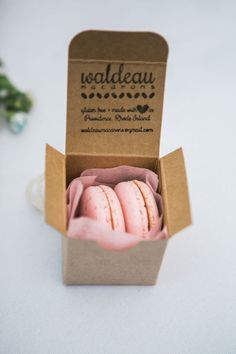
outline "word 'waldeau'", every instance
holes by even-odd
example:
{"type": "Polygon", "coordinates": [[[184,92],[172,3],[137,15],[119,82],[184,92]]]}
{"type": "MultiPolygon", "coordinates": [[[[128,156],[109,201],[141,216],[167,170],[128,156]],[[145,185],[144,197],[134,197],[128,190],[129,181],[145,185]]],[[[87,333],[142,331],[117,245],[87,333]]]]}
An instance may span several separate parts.
{"type": "Polygon", "coordinates": [[[86,73],[83,72],[81,75],[81,81],[84,85],[86,83],[89,84],[97,83],[95,84],[114,83],[114,84],[118,83],[122,84],[123,83],[128,84],[132,83],[137,84],[150,84],[154,83],[155,79],[152,72],[134,72],[132,73],[128,71],[124,71],[124,64],[120,64],[118,70],[112,72],[111,68],[111,64],[108,64],[105,70],[106,71],[93,73],[92,72],[86,73]]]}

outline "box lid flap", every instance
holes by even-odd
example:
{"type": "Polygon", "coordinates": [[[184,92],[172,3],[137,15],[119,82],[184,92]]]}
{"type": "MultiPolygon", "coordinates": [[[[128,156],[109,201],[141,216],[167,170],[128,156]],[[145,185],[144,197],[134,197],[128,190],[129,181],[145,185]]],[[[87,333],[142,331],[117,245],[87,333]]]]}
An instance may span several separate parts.
{"type": "Polygon", "coordinates": [[[49,145],[46,145],[46,155],[45,178],[45,221],[53,227],[59,231],[64,234],[66,233],[66,201],[65,190],[66,186],[65,177],[65,156],[49,145]]]}
{"type": "Polygon", "coordinates": [[[72,38],[69,49],[68,80],[67,117],[66,154],[80,153],[91,154],[108,154],[131,155],[158,156],[159,152],[162,112],[164,88],[168,47],[165,39],[156,33],[146,32],[85,31],[72,38]]]}
{"type": "Polygon", "coordinates": [[[189,198],[186,174],[184,160],[183,156],[183,152],[181,148],[180,148],[165,156],[160,159],[161,177],[161,189],[164,202],[164,215],[170,237],[190,224],[191,224],[191,216],[189,198]]]}

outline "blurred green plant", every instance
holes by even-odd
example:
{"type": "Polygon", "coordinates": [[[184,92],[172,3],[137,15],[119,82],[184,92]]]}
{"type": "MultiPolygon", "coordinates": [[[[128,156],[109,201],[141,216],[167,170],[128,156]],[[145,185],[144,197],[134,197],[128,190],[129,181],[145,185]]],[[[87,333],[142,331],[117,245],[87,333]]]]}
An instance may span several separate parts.
{"type": "Polygon", "coordinates": [[[20,133],[24,128],[27,122],[28,118],[28,114],[32,107],[33,103],[32,99],[30,95],[22,92],[13,85],[5,73],[4,73],[2,61],[0,59],[0,118],[7,120],[10,130],[15,133],[20,133]]]}

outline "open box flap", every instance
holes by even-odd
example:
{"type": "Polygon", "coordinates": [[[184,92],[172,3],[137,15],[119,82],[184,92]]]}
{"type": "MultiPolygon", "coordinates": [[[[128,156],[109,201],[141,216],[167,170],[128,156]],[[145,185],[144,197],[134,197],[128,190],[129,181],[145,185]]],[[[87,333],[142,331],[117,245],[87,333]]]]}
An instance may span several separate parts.
{"type": "Polygon", "coordinates": [[[159,152],[164,88],[168,47],[166,41],[159,34],[148,32],[85,31],[79,34],[72,39],[69,49],[68,80],[68,93],[66,147],[66,153],[98,154],[149,156],[159,156],[159,152]]]}
{"type": "Polygon", "coordinates": [[[46,145],[46,155],[45,178],[45,221],[53,227],[59,231],[64,234],[66,233],[66,207],[65,190],[66,186],[65,177],[65,156],[49,145],[46,145]]]}
{"type": "Polygon", "coordinates": [[[165,221],[167,225],[169,234],[171,236],[191,224],[191,216],[189,199],[188,190],[185,167],[182,148],[180,148],[165,156],[160,159],[161,179],[161,190],[164,201],[165,217],[165,221]]]}

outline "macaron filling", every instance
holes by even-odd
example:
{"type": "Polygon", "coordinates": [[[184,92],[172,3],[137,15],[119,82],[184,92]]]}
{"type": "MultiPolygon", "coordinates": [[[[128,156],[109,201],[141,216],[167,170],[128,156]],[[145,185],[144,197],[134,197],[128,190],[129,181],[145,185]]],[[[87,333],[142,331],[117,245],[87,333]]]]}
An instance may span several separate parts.
{"type": "Polygon", "coordinates": [[[151,192],[150,194],[150,189],[146,184],[142,182],[137,180],[133,180],[133,181],[139,189],[140,192],[143,198],[144,204],[147,214],[148,228],[148,232],[156,223],[156,221],[159,216],[158,210],[156,204],[156,202],[152,194],[151,192]]]}
{"type": "Polygon", "coordinates": [[[109,218],[112,229],[114,229],[114,221],[112,216],[112,212],[111,208],[110,201],[106,192],[106,188],[103,188],[106,186],[100,185],[97,187],[100,188],[104,194],[105,198],[106,198],[109,212],[110,216],[110,218],[109,218]]]}
{"type": "Polygon", "coordinates": [[[144,206],[146,211],[147,219],[147,226],[149,232],[150,229],[150,217],[148,211],[147,205],[143,194],[142,189],[141,189],[139,184],[137,180],[134,180],[133,182],[137,187],[138,188],[141,195],[143,199],[144,206]]]}

